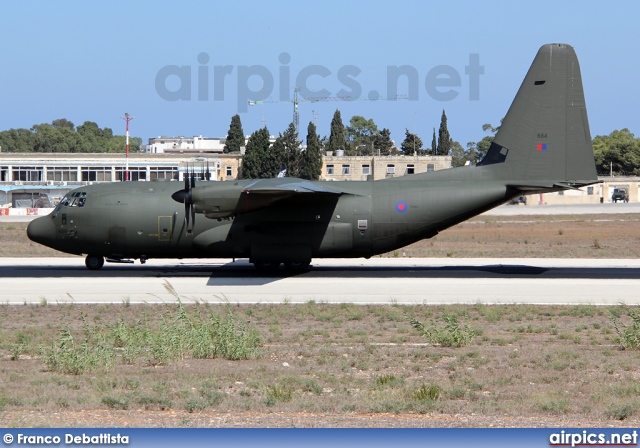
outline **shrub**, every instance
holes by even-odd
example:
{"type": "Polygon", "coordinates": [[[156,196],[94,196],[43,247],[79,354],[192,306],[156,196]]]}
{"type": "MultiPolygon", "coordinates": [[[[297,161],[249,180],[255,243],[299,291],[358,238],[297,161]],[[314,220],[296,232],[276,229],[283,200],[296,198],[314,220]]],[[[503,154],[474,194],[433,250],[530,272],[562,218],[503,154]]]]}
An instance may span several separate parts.
{"type": "Polygon", "coordinates": [[[629,417],[635,413],[635,407],[626,403],[625,405],[615,405],[609,408],[604,414],[609,418],[620,420],[624,420],[629,417]]]}
{"type": "Polygon", "coordinates": [[[619,324],[615,315],[612,312],[611,321],[618,336],[616,340],[623,349],[640,349],[640,313],[630,308],[625,308],[629,317],[631,317],[632,321],[629,325],[619,324]]]}
{"type": "Polygon", "coordinates": [[[279,402],[286,402],[291,401],[292,397],[292,392],[291,388],[285,385],[271,385],[267,386],[266,393],[266,400],[265,404],[268,406],[272,406],[279,402]]]}
{"type": "Polygon", "coordinates": [[[428,385],[423,385],[417,389],[413,392],[413,396],[416,400],[421,401],[426,401],[433,402],[437,401],[440,397],[442,390],[439,386],[435,385],[426,386],[428,385]]]}
{"type": "Polygon", "coordinates": [[[445,314],[442,318],[445,322],[444,326],[439,327],[432,321],[430,327],[415,319],[410,319],[410,324],[417,330],[422,333],[429,342],[446,347],[460,347],[465,346],[472,342],[478,332],[467,324],[460,326],[457,317],[453,314],[445,314]]]}

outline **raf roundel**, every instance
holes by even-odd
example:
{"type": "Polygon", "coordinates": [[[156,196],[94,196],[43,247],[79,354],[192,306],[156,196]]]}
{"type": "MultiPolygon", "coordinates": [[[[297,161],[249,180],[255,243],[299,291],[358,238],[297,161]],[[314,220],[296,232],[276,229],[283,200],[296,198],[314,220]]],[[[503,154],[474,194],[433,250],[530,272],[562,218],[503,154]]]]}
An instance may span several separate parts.
{"type": "Polygon", "coordinates": [[[396,204],[396,210],[400,213],[404,213],[408,208],[407,202],[401,201],[396,204]]]}

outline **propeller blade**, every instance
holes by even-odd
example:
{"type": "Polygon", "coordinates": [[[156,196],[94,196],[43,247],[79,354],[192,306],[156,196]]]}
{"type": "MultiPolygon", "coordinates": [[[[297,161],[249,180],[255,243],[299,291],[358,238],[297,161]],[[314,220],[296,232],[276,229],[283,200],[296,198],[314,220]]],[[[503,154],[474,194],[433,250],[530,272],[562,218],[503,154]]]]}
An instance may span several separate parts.
{"type": "Polygon", "coordinates": [[[184,204],[185,206],[185,224],[188,232],[189,226],[189,213],[190,205],[185,198],[184,204]]]}
{"type": "Polygon", "coordinates": [[[194,224],[195,226],[195,214],[196,216],[195,206],[192,204],[190,205],[191,209],[191,215],[192,225],[191,232],[193,229],[194,224]]]}

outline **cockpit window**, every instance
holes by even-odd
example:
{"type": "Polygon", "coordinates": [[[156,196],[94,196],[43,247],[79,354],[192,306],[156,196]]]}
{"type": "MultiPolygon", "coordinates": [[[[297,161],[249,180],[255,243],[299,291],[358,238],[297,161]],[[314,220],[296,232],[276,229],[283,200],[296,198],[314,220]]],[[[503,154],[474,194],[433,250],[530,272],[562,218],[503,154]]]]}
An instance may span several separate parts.
{"type": "Polygon", "coordinates": [[[86,203],[86,192],[75,192],[69,199],[67,202],[69,207],[83,207],[86,203]]]}
{"type": "Polygon", "coordinates": [[[86,192],[74,192],[66,195],[62,198],[58,205],[55,209],[51,217],[55,218],[60,211],[62,207],[84,207],[86,204],[86,192]]]}

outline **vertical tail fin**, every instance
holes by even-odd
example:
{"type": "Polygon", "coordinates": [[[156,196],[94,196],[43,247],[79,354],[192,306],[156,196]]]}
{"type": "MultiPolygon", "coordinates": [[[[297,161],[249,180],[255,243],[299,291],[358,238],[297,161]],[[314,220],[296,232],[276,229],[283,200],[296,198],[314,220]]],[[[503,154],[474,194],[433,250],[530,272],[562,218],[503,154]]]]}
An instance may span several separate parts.
{"type": "Polygon", "coordinates": [[[597,182],[597,177],[579,65],[575,52],[571,46],[564,44],[547,44],[540,48],[486,156],[477,166],[500,165],[500,169],[495,169],[494,176],[511,181],[515,184],[552,187],[559,184],[577,185],[597,182]]]}

